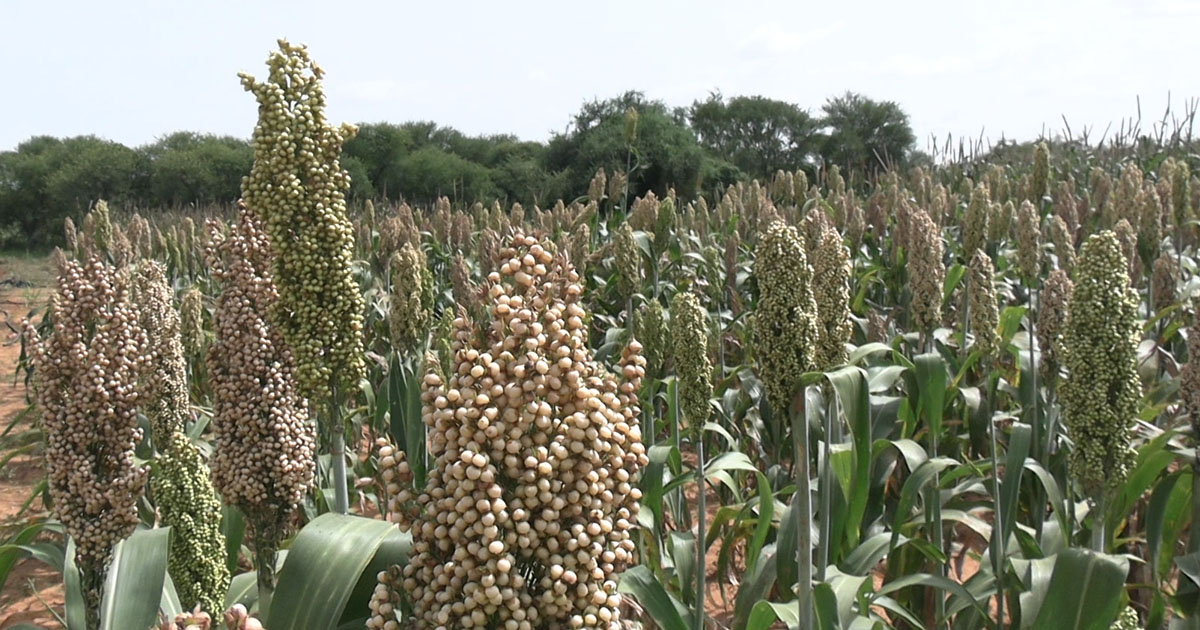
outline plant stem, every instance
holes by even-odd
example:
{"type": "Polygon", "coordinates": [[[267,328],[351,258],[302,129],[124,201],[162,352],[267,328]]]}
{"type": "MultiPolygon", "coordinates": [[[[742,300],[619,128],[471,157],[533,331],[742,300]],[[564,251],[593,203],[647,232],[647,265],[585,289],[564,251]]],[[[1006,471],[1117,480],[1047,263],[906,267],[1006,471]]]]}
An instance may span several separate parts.
{"type": "Polygon", "coordinates": [[[269,611],[276,582],[275,570],[277,559],[277,544],[273,541],[255,541],[255,556],[257,579],[258,597],[260,616],[264,619],[268,619],[269,611]]]}
{"type": "Polygon", "coordinates": [[[1196,500],[1196,497],[1200,497],[1200,447],[1197,450],[1197,459],[1193,466],[1193,471],[1192,480],[1193,484],[1192,495],[1192,521],[1193,525],[1190,530],[1189,538],[1186,549],[1188,553],[1192,553],[1200,551],[1200,526],[1195,525],[1200,523],[1200,500],[1196,500]]]}
{"type": "Polygon", "coordinates": [[[795,511],[797,534],[797,591],[799,630],[806,630],[812,626],[812,582],[811,497],[808,430],[805,414],[805,394],[802,390],[790,407],[795,455],[796,504],[795,511]]]}
{"type": "Polygon", "coordinates": [[[705,458],[703,434],[701,433],[696,442],[697,452],[697,471],[699,484],[698,493],[697,531],[696,542],[697,555],[696,564],[696,607],[695,626],[696,630],[703,630],[705,617],[706,573],[705,535],[706,503],[705,458]]]}
{"type": "MultiPolygon", "coordinates": [[[[946,551],[942,528],[940,493],[940,475],[935,473],[925,493],[926,511],[926,521],[931,533],[931,543],[945,555],[946,551]]],[[[937,457],[939,436],[936,431],[930,431],[927,454],[930,459],[937,457]]],[[[940,592],[935,592],[935,603],[937,615],[939,622],[945,618],[945,600],[940,592]]],[[[934,342],[931,332],[925,336],[926,352],[934,352],[934,342]]],[[[937,570],[940,577],[946,577],[946,563],[939,563],[937,570]]],[[[966,336],[966,320],[964,319],[964,345],[966,336]]],[[[964,318],[967,313],[964,307],[964,318]]],[[[969,304],[964,300],[965,305],[969,304]]]]}
{"type": "MultiPolygon", "coordinates": [[[[993,483],[994,521],[993,530],[994,538],[990,552],[993,558],[994,571],[997,587],[997,624],[999,629],[1003,630],[1004,616],[1004,602],[1005,590],[1004,583],[1006,562],[1005,558],[1007,539],[1004,529],[1004,517],[1002,507],[1001,479],[999,465],[999,454],[996,423],[992,420],[992,391],[990,383],[987,390],[987,398],[984,403],[988,411],[990,440],[991,444],[991,462],[993,473],[993,483]]],[[[985,373],[990,373],[989,369],[985,365],[985,373]]]]}
{"type": "Polygon", "coordinates": [[[831,460],[831,444],[834,438],[837,409],[837,400],[833,392],[828,392],[824,417],[824,430],[825,438],[823,446],[822,461],[818,489],[820,497],[820,509],[819,534],[815,575],[818,582],[824,581],[828,564],[830,560],[832,494],[834,481],[831,460]]]}
{"type": "Polygon", "coordinates": [[[330,455],[335,498],[334,511],[339,514],[348,514],[349,508],[345,454],[345,432],[342,414],[341,396],[336,381],[331,378],[330,419],[330,455]]]}
{"type": "Polygon", "coordinates": [[[1101,553],[1106,553],[1106,505],[1107,501],[1102,490],[1101,496],[1095,502],[1095,514],[1093,518],[1092,537],[1092,549],[1101,553]]]}

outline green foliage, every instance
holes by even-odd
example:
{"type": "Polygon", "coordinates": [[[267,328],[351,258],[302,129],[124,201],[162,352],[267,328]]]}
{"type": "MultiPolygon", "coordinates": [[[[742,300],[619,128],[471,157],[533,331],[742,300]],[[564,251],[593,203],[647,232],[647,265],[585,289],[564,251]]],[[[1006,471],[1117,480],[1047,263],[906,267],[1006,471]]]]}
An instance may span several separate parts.
{"type": "Polygon", "coordinates": [[[860,171],[879,172],[890,166],[904,165],[907,157],[915,142],[915,137],[907,115],[896,102],[888,101],[876,101],[852,92],[848,92],[843,95],[829,99],[821,109],[824,115],[822,122],[827,134],[821,154],[827,163],[842,165],[860,171]]]}
{"type": "Polygon", "coordinates": [[[719,92],[715,92],[706,101],[696,101],[688,110],[688,119],[702,146],[713,155],[729,161],[747,175],[762,179],[774,174],[778,170],[793,171],[808,166],[819,149],[818,121],[795,104],[759,96],[740,96],[727,99],[719,92]]]}

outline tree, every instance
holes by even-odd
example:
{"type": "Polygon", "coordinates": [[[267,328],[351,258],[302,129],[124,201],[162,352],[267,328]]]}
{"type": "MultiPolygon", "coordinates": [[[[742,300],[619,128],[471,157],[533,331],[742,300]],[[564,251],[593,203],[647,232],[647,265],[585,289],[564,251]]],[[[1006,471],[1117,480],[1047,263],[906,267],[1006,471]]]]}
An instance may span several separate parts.
{"type": "Polygon", "coordinates": [[[631,91],[614,98],[584,103],[569,130],[552,138],[546,152],[547,171],[565,173],[564,182],[567,192],[585,191],[596,170],[602,167],[610,173],[627,170],[627,158],[638,169],[629,175],[630,194],[642,195],[651,189],[662,195],[672,186],[684,197],[693,196],[704,183],[701,179],[705,156],[694,134],[679,117],[673,115],[663,103],[646,99],[642,93],[631,91]],[[626,138],[625,113],[630,107],[638,112],[637,133],[631,148],[626,138]]]}
{"type": "Polygon", "coordinates": [[[761,178],[770,176],[779,169],[792,171],[808,165],[810,159],[818,149],[818,123],[804,110],[793,104],[758,96],[739,96],[727,100],[717,91],[704,101],[696,101],[687,111],[688,119],[700,142],[712,155],[728,160],[748,175],[761,178]]]}
{"type": "Polygon", "coordinates": [[[893,101],[876,101],[852,92],[847,92],[843,95],[829,99],[821,109],[824,115],[822,122],[827,134],[822,152],[825,162],[860,170],[873,171],[881,170],[892,164],[904,164],[915,142],[915,137],[907,114],[893,101]]]}

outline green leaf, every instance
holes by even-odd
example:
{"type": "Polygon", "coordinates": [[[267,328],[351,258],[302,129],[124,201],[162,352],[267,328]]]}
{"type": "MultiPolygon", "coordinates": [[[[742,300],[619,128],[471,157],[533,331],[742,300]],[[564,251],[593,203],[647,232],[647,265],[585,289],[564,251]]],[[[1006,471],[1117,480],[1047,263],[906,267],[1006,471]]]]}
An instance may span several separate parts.
{"type": "Polygon", "coordinates": [[[688,615],[687,609],[667,592],[655,579],[649,568],[642,566],[635,566],[621,573],[617,591],[631,596],[646,610],[661,630],[689,630],[684,620],[688,615]]]}
{"type": "Polygon", "coordinates": [[[86,630],[87,607],[82,595],[81,576],[75,561],[76,546],[73,538],[68,538],[64,562],[65,614],[68,630],[86,630]]]}
{"type": "Polygon", "coordinates": [[[920,395],[919,409],[923,411],[932,438],[941,434],[947,379],[947,370],[945,362],[939,354],[934,353],[919,354],[915,359],[914,364],[920,395]]]}
{"type": "MultiPolygon", "coordinates": [[[[813,608],[816,618],[816,628],[823,630],[836,630],[839,626],[838,601],[832,587],[827,583],[818,583],[814,589],[813,596],[813,608]]],[[[797,608],[797,618],[799,617],[797,608]]]]}
{"type": "Polygon", "coordinates": [[[100,623],[101,630],[126,630],[136,628],[148,628],[156,623],[164,592],[170,536],[170,527],[145,530],[137,530],[129,538],[115,545],[112,560],[107,573],[101,598],[100,623]]]}
{"type": "Polygon", "coordinates": [[[851,549],[858,544],[869,497],[869,484],[872,444],[869,391],[865,372],[861,368],[845,367],[828,374],[828,379],[837,395],[840,408],[850,429],[853,448],[854,470],[847,498],[847,511],[844,544],[844,549],[851,549]]]}
{"type": "Polygon", "coordinates": [[[235,573],[238,567],[239,558],[242,544],[246,530],[245,520],[241,510],[234,506],[224,505],[222,509],[222,516],[220,528],[225,541],[226,551],[226,563],[230,574],[235,573]]]}
{"type": "Polygon", "coordinates": [[[1042,606],[1032,627],[1036,630],[1106,630],[1115,619],[1121,603],[1121,595],[1128,569],[1128,561],[1124,558],[1082,549],[1068,549],[1057,555],[1052,577],[1042,606]]]}
{"type": "MultiPolygon", "coordinates": [[[[276,630],[335,630],[365,571],[389,537],[405,538],[392,524],[374,519],[328,513],[312,521],[300,531],[291,545],[287,560],[283,565],[265,625],[276,630]]],[[[404,563],[409,543],[400,541],[387,547],[401,554],[391,559],[390,564],[404,563]]],[[[367,605],[366,600],[354,603],[354,611],[367,605]]]]}
{"type": "Polygon", "coordinates": [[[746,559],[747,571],[752,572],[758,560],[767,537],[770,532],[774,515],[774,493],[765,474],[757,470],[756,475],[757,479],[758,501],[759,508],[758,521],[753,535],[747,547],[746,559]]]}
{"type": "Polygon", "coordinates": [[[1156,485],[1147,507],[1145,527],[1148,555],[1154,575],[1157,579],[1163,579],[1170,565],[1169,558],[1173,553],[1174,541],[1179,539],[1183,523],[1191,506],[1191,471],[1183,470],[1169,476],[1156,485]],[[1164,540],[1173,541],[1164,548],[1162,544],[1164,540]]]}
{"type": "Polygon", "coordinates": [[[696,540],[691,532],[671,532],[669,536],[671,544],[672,560],[675,566],[675,572],[686,604],[692,604],[694,599],[694,588],[687,588],[695,583],[696,573],[696,540]]]}
{"type": "MultiPolygon", "coordinates": [[[[875,593],[875,598],[912,586],[924,586],[938,589],[962,598],[985,615],[987,612],[974,596],[961,584],[944,577],[919,573],[902,577],[882,585],[875,593]]],[[[996,625],[992,620],[984,618],[988,628],[992,628],[996,625]]]]}
{"type": "MultiPolygon", "coordinates": [[[[777,580],[777,565],[779,556],[774,545],[768,545],[763,551],[763,557],[756,565],[754,571],[748,571],[738,589],[735,600],[734,617],[731,630],[745,630],[752,610],[759,600],[765,599],[778,581],[780,590],[785,590],[789,588],[781,579],[777,580]]],[[[785,561],[783,565],[791,565],[793,569],[792,583],[795,583],[795,562],[785,561]]],[[[796,548],[793,542],[792,549],[796,548]]]]}
{"type": "MultiPolygon", "coordinates": [[[[1016,518],[1024,463],[1029,453],[1031,447],[1032,429],[1028,424],[1014,422],[1009,440],[1004,476],[1001,485],[999,498],[1002,512],[1002,531],[1006,533],[1006,539],[999,541],[1001,548],[1007,546],[1007,535],[1012,533],[1016,518]]],[[[997,470],[992,474],[998,474],[997,470]]]]}

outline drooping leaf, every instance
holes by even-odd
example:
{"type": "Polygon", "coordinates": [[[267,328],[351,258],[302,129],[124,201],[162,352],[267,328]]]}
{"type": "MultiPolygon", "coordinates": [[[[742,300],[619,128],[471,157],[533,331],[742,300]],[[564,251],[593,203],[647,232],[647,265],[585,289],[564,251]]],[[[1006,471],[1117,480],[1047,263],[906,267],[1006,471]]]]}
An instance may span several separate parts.
{"type": "Polygon", "coordinates": [[[1045,598],[1032,627],[1036,630],[1106,630],[1115,619],[1121,603],[1121,593],[1128,570],[1128,562],[1124,557],[1113,556],[1083,549],[1068,549],[1058,554],[1045,598]]]}
{"type": "Polygon", "coordinates": [[[381,549],[394,556],[386,564],[402,564],[405,560],[409,544],[403,535],[390,523],[366,518],[328,513],[312,521],[301,530],[291,545],[287,559],[279,573],[278,582],[267,616],[266,627],[281,630],[335,630],[349,604],[357,611],[368,601],[351,601],[362,576],[381,549]],[[395,544],[384,545],[386,540],[395,537],[395,544]]]}
{"type": "Polygon", "coordinates": [[[167,563],[170,538],[170,527],[145,530],[137,530],[128,538],[115,546],[103,588],[100,611],[100,630],[124,630],[134,628],[148,628],[156,622],[163,598],[167,574],[167,563]]]}
{"type": "Polygon", "coordinates": [[[662,630],[689,630],[684,620],[688,615],[687,609],[664,589],[647,567],[639,565],[630,568],[621,574],[618,584],[618,591],[631,596],[639,603],[662,630]]]}

